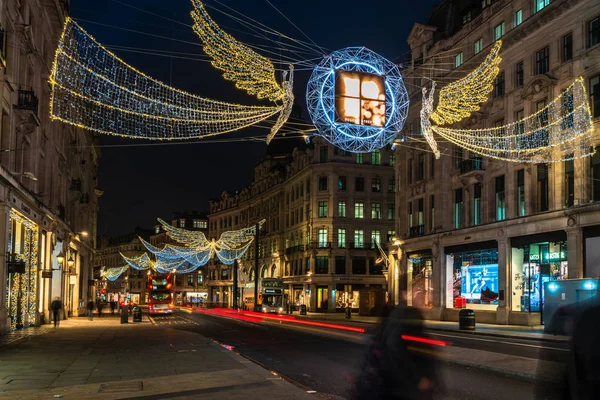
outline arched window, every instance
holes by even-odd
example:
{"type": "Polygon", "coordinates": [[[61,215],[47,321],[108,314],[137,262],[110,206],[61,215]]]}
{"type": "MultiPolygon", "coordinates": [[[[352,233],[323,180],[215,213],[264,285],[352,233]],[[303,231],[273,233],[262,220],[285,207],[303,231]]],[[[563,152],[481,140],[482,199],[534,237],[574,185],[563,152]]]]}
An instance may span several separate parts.
{"type": "Polygon", "coordinates": [[[274,263],[271,268],[271,277],[275,277],[276,270],[276,266],[274,263]]]}
{"type": "Polygon", "coordinates": [[[264,265],[261,271],[261,278],[265,278],[268,277],[267,274],[268,271],[266,267],[264,265]]]}

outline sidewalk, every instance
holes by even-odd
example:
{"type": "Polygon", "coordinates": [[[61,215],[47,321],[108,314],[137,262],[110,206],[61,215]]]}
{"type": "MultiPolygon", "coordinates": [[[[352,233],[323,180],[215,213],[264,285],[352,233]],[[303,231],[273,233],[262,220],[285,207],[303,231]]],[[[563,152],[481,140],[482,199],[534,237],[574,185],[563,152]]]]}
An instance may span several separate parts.
{"type": "MultiPolygon", "coordinates": [[[[543,332],[543,325],[529,326],[503,325],[476,323],[476,331],[471,333],[475,334],[504,337],[560,342],[567,342],[571,339],[567,336],[547,334],[543,332]]],[[[358,314],[352,314],[351,320],[345,319],[345,313],[309,313],[305,316],[294,314],[297,319],[308,319],[318,321],[335,322],[351,325],[356,323],[363,324],[380,324],[380,317],[359,316],[358,314]]],[[[425,320],[424,327],[429,330],[434,330],[464,332],[459,330],[459,326],[458,322],[447,321],[425,320]]]]}
{"type": "Polygon", "coordinates": [[[72,318],[61,322],[60,327],[45,326],[7,334],[0,343],[0,398],[41,400],[53,398],[76,399],[159,399],[163,398],[242,399],[286,398],[315,399],[311,395],[235,353],[198,334],[152,325],[145,315],[142,323],[121,324],[118,317],[104,316],[90,321],[86,318],[72,318]]]}

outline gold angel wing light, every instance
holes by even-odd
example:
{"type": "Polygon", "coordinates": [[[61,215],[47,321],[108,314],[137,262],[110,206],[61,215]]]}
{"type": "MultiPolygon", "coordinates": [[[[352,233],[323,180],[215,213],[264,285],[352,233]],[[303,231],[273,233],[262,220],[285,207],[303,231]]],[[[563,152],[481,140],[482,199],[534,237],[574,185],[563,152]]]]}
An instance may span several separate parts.
{"type": "Polygon", "coordinates": [[[175,227],[171,225],[165,221],[159,218],[158,220],[162,227],[170,238],[178,242],[183,244],[187,247],[200,248],[206,248],[210,245],[210,241],[206,237],[203,232],[199,231],[193,231],[175,227]]]}
{"type": "Polygon", "coordinates": [[[440,92],[437,108],[431,115],[431,119],[438,125],[445,125],[458,122],[480,109],[480,104],[486,102],[489,94],[493,89],[494,82],[499,72],[499,66],[502,59],[499,54],[502,45],[502,41],[497,41],[483,62],[473,71],[468,75],[463,78],[446,85],[440,92]]]}

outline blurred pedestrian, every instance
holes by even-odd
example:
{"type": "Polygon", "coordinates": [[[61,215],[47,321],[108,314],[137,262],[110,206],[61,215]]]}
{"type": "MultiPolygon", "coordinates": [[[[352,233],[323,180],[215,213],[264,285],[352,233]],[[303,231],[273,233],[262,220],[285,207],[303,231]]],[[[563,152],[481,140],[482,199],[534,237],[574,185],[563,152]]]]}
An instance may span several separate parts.
{"type": "Polygon", "coordinates": [[[113,300],[111,300],[110,303],[111,315],[113,315],[115,311],[116,307],[116,302],[113,300]]]}
{"type": "Polygon", "coordinates": [[[600,305],[596,304],[585,311],[575,325],[573,333],[571,355],[568,365],[569,377],[568,383],[570,396],[571,400],[586,400],[597,399],[600,394],[600,343],[598,339],[600,336],[600,305]]]}
{"type": "Polygon", "coordinates": [[[94,301],[90,299],[87,304],[87,311],[89,320],[92,321],[93,319],[94,305],[94,301]]]}
{"type": "Polygon", "coordinates": [[[433,399],[434,390],[437,383],[434,359],[429,356],[418,355],[413,348],[419,348],[412,342],[407,342],[402,336],[423,337],[422,316],[418,310],[401,306],[392,307],[386,306],[382,311],[383,320],[379,331],[373,340],[362,360],[359,374],[354,380],[351,395],[351,399],[355,400],[380,399],[390,400],[394,399],[419,400],[433,399]]]}
{"type": "Polygon", "coordinates": [[[63,306],[61,301],[59,297],[55,297],[53,301],[52,302],[50,307],[53,313],[53,317],[54,325],[55,329],[59,324],[59,313],[63,306]]]}
{"type": "Polygon", "coordinates": [[[97,302],[98,317],[101,318],[102,316],[102,314],[103,304],[101,299],[98,299],[97,302]]]}

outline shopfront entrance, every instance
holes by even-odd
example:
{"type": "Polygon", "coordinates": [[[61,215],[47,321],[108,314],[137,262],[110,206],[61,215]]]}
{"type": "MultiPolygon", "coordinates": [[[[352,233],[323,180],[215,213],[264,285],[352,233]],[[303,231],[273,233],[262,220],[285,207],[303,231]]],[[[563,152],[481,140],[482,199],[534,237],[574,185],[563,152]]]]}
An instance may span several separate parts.
{"type": "Polygon", "coordinates": [[[418,253],[408,254],[407,273],[407,305],[415,307],[431,307],[433,298],[432,293],[432,266],[433,264],[431,252],[424,253],[418,253]]]}
{"type": "Polygon", "coordinates": [[[328,308],[329,294],[329,290],[327,286],[321,287],[323,286],[317,286],[317,296],[316,300],[317,300],[316,306],[317,308],[317,312],[326,312],[328,308]]]}

